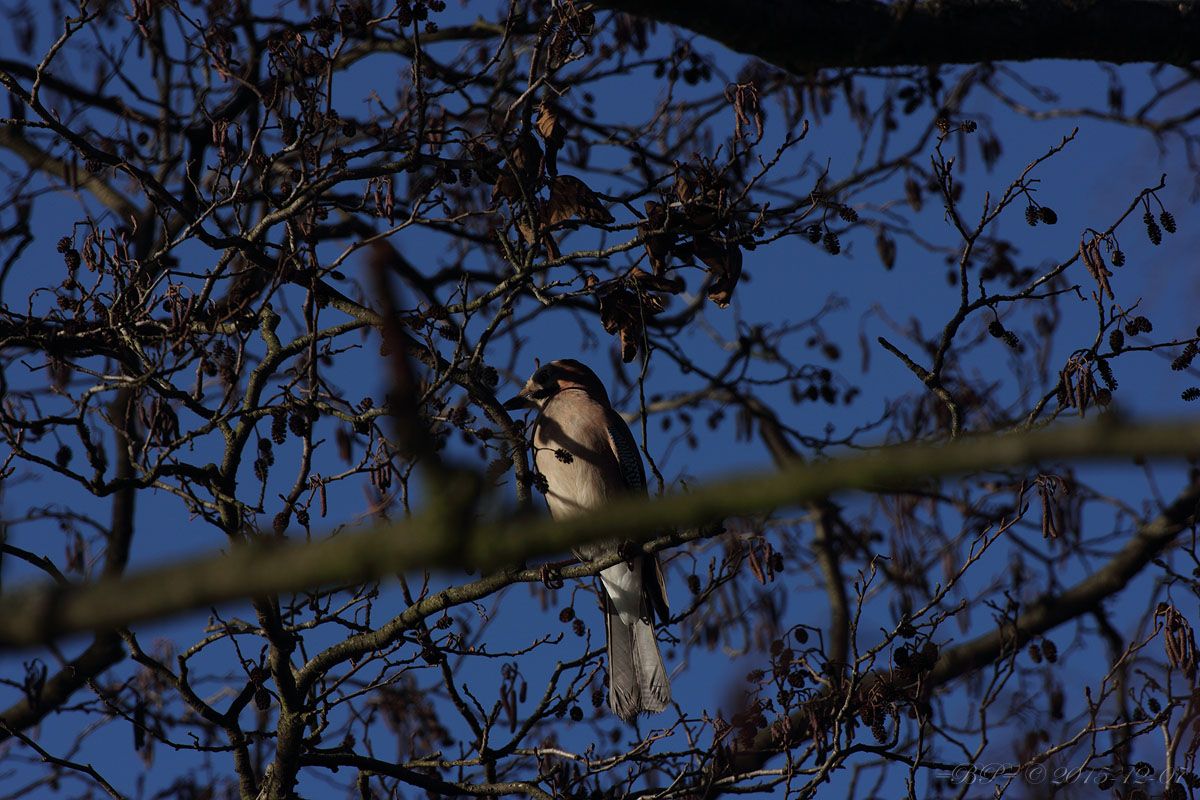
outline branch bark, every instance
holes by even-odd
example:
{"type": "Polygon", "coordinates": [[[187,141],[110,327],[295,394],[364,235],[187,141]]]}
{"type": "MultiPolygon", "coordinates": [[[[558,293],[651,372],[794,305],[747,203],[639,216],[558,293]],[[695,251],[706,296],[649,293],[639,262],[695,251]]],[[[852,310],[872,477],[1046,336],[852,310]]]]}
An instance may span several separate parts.
{"type": "Polygon", "coordinates": [[[1017,434],[972,437],[944,445],[900,445],[822,463],[793,465],[776,472],[730,479],[693,493],[676,493],[657,500],[627,499],[565,522],[521,518],[483,524],[468,531],[440,506],[401,524],[304,543],[272,545],[265,539],[235,548],[231,553],[198,558],[124,577],[105,578],[88,585],[65,587],[56,585],[19,590],[0,599],[0,645],[33,646],[79,631],[104,631],[236,599],[297,591],[336,583],[366,581],[418,568],[494,570],[610,537],[618,529],[631,541],[646,541],[665,529],[694,527],[733,516],[818,500],[840,490],[903,491],[926,479],[956,473],[1015,466],[1050,459],[1094,459],[1190,455],[1200,451],[1200,422],[1128,424],[1102,417],[1095,422],[1017,434]]]}
{"type": "Polygon", "coordinates": [[[1030,3],[1011,0],[928,0],[884,3],[873,0],[806,0],[802,2],[751,0],[733,4],[720,0],[599,0],[598,5],[690,29],[734,49],[798,74],[831,67],[871,67],[1043,59],[1075,59],[1115,62],[1163,62],[1184,65],[1200,58],[1200,5],[1190,1],[1165,3],[1161,0],[1039,0],[1030,3]]]}

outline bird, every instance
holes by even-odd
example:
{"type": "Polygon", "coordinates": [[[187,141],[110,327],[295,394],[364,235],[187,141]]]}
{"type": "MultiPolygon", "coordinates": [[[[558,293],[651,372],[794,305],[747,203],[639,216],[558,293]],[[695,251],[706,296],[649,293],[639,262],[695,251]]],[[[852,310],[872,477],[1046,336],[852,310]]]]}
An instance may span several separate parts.
{"type": "MultiPolygon", "coordinates": [[[[545,479],[546,498],[552,518],[563,519],[601,507],[620,494],[647,494],[645,471],[635,440],[626,422],[613,408],[603,383],[591,369],[575,359],[561,359],[539,366],[516,396],[504,403],[506,410],[537,409],[532,435],[536,468],[545,479]]],[[[620,718],[630,724],[640,715],[661,712],[671,701],[670,684],[656,639],[655,620],[664,623],[670,618],[663,572],[656,554],[640,554],[600,571],[606,633],[610,708],[620,718]]],[[[577,548],[575,555],[585,561],[611,554],[622,544],[619,537],[577,548]]]]}

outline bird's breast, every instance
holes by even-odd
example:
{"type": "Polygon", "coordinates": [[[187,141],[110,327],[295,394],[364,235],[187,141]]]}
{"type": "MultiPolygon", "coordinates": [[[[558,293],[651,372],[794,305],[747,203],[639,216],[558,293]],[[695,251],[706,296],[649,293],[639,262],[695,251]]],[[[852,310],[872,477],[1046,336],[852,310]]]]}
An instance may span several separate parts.
{"type": "Polygon", "coordinates": [[[562,518],[600,507],[622,488],[615,467],[615,460],[608,442],[601,408],[599,414],[587,404],[557,405],[551,404],[539,418],[534,431],[535,462],[540,473],[547,479],[547,502],[553,517],[562,518]]]}

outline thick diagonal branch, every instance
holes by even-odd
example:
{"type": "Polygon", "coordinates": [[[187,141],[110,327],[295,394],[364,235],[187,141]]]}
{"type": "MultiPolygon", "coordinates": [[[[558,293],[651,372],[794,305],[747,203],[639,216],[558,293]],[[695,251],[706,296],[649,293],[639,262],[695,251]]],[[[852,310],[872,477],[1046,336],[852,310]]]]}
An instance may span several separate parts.
{"type": "Polygon", "coordinates": [[[729,479],[695,492],[673,494],[657,500],[626,499],[565,522],[520,519],[481,524],[466,532],[445,529],[446,515],[437,512],[366,532],[285,545],[246,544],[225,555],[214,555],[77,587],[49,586],[18,591],[0,599],[0,644],[32,646],[71,632],[111,630],[133,623],[242,598],[263,596],[340,583],[371,580],[413,569],[498,569],[609,537],[618,529],[630,540],[645,541],[664,529],[694,527],[733,516],[816,501],[840,490],[903,491],[931,477],[1059,459],[1090,459],[1188,455],[1200,451],[1200,423],[1125,424],[1103,419],[1091,423],[1018,434],[971,437],[946,445],[902,445],[821,463],[792,465],[777,472],[729,479]]]}
{"type": "Polygon", "coordinates": [[[1010,0],[928,0],[885,2],[874,0],[806,0],[797,3],[778,0],[749,0],[735,4],[722,0],[601,0],[597,5],[681,26],[794,73],[805,73],[828,67],[871,67],[1043,59],[1076,59],[1115,62],[1162,62],[1184,65],[1200,58],[1200,8],[1193,3],[1156,0],[1108,0],[1099,3],[1076,0],[1038,0],[1029,3],[1010,0]]]}

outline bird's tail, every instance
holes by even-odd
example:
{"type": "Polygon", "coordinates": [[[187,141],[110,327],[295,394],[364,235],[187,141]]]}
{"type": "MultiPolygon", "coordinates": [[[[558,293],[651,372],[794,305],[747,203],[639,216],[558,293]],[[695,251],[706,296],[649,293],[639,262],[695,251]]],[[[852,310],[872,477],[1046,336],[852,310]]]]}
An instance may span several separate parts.
{"type": "Polygon", "coordinates": [[[636,618],[630,623],[623,622],[610,600],[606,605],[607,652],[609,665],[609,702],[612,709],[623,721],[632,722],[639,713],[655,713],[663,710],[671,700],[669,680],[657,644],[653,623],[645,619],[636,618]]]}

